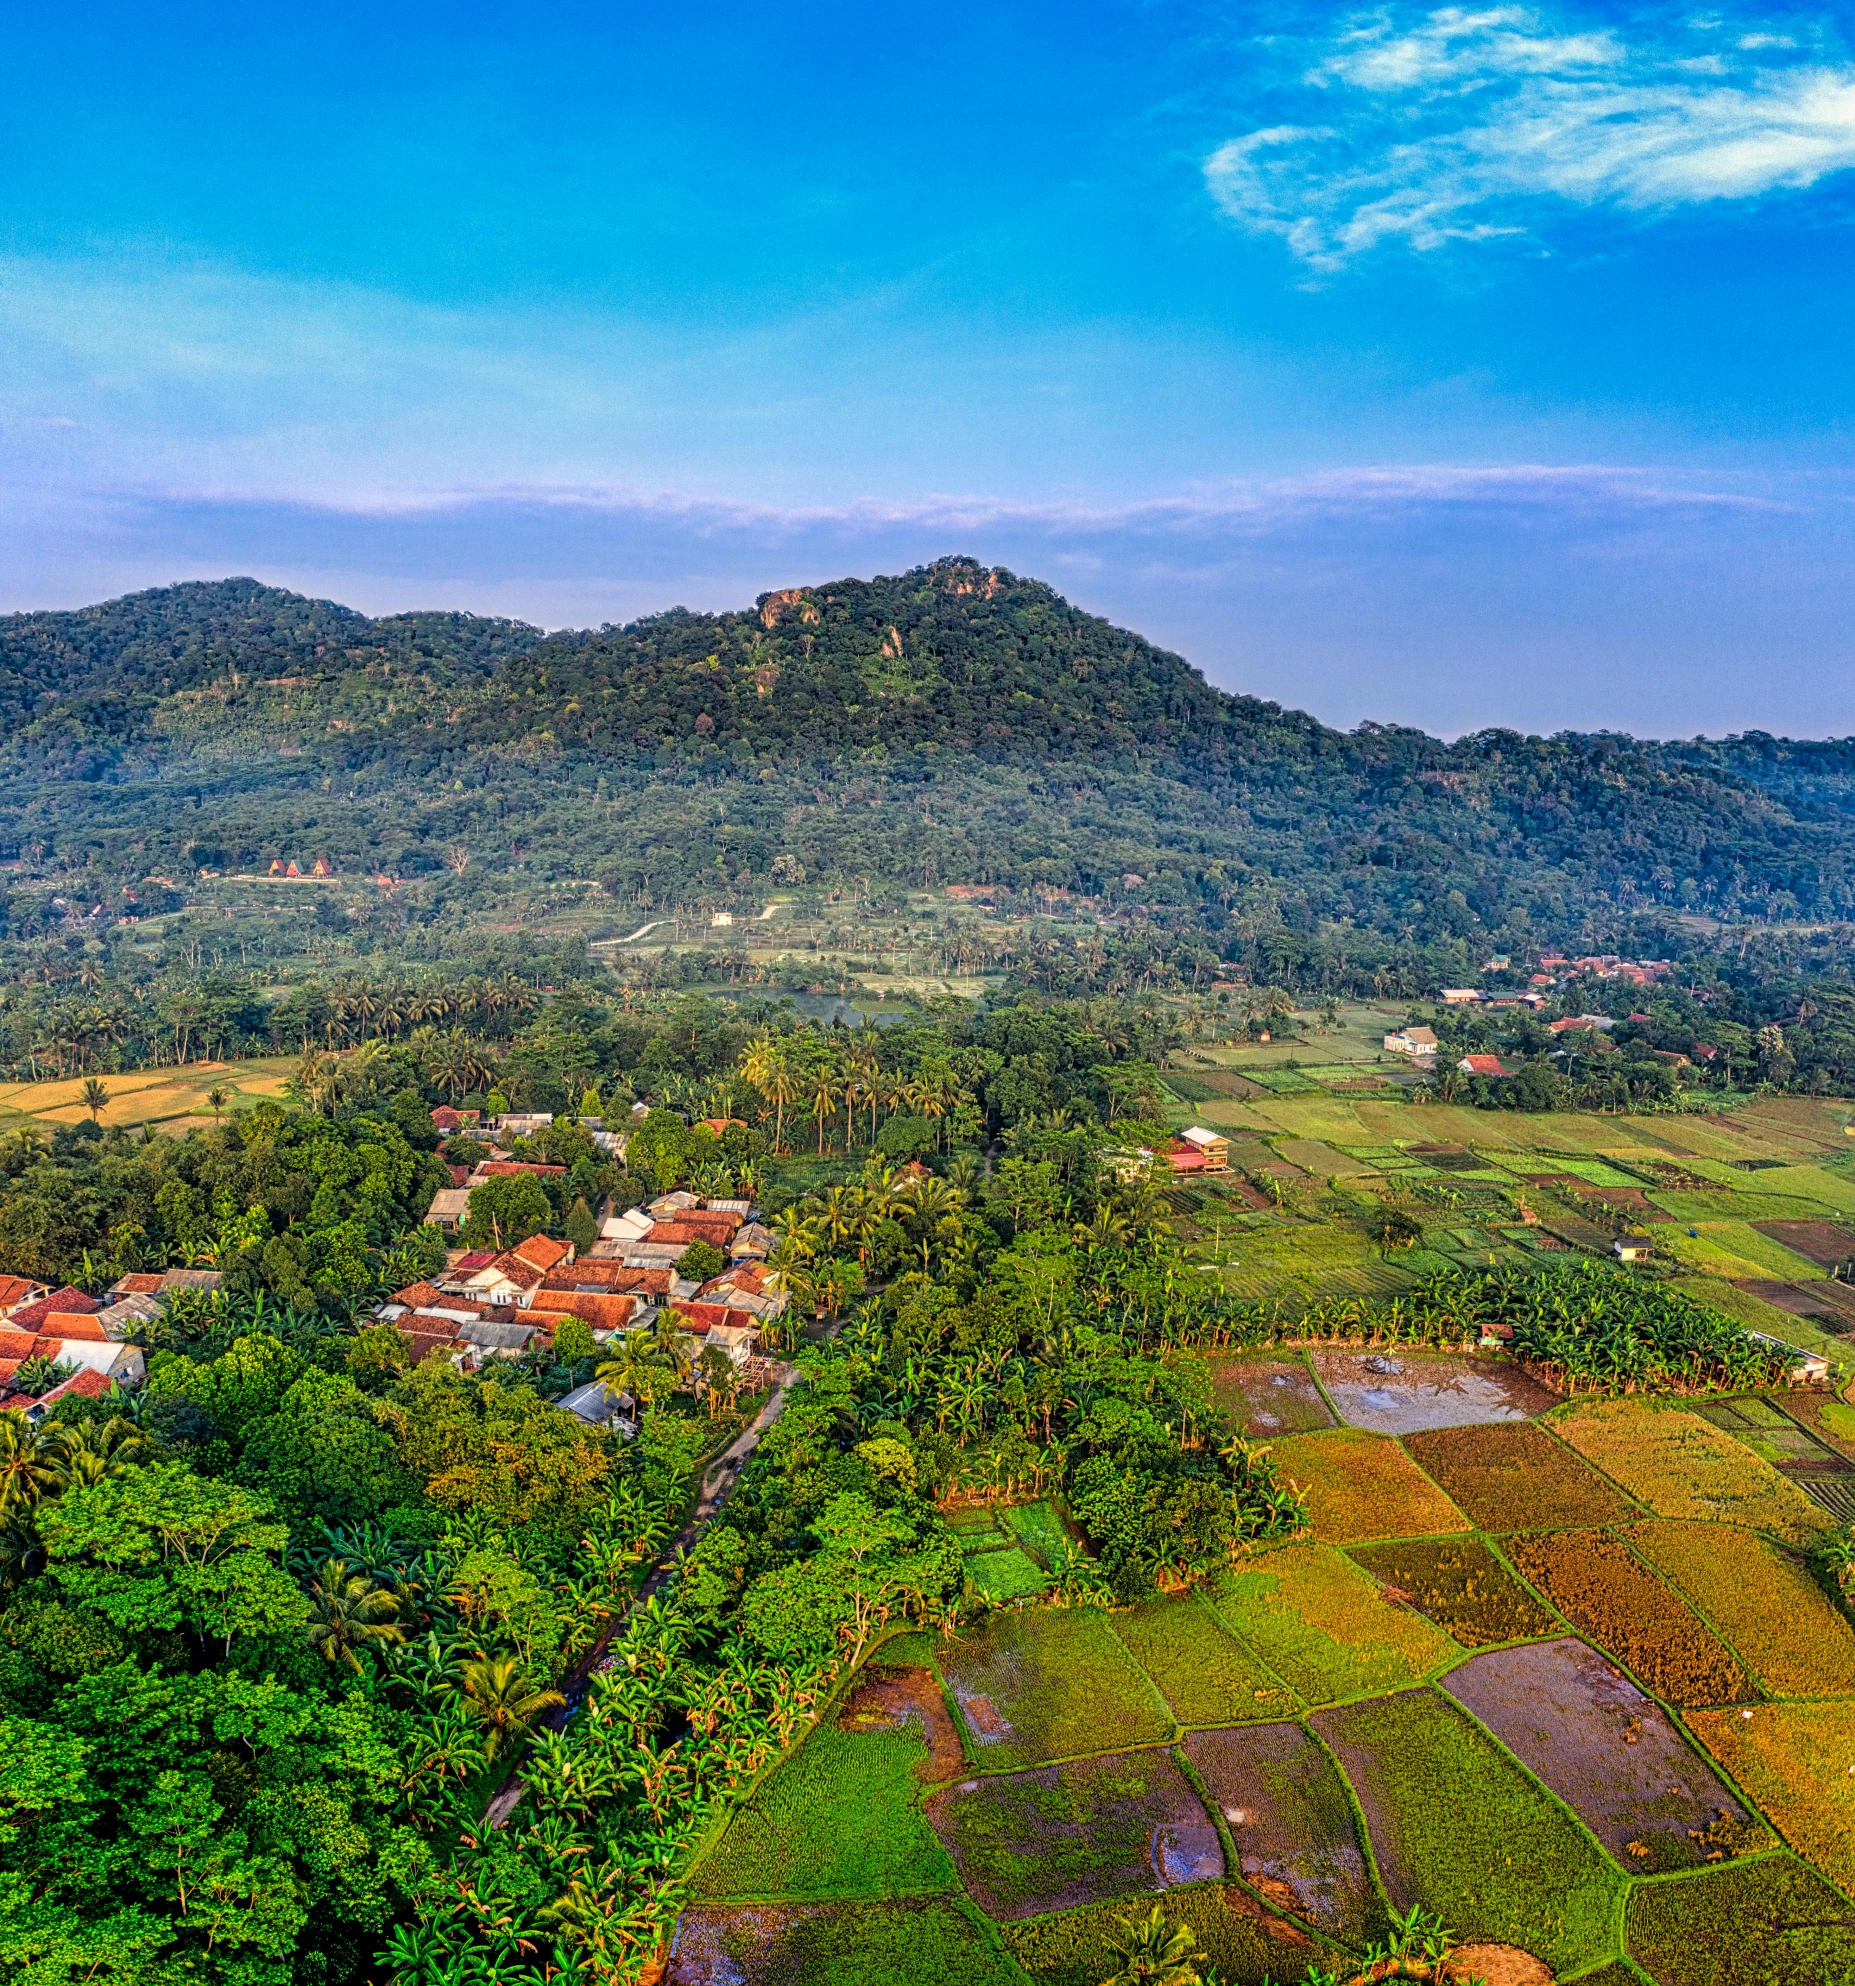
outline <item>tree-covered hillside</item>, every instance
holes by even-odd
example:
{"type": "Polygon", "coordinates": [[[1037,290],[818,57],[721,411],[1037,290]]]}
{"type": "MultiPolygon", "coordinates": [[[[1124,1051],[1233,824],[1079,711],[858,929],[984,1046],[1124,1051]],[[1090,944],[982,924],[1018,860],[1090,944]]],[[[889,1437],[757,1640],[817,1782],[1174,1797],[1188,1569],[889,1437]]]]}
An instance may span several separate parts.
{"type": "Polygon", "coordinates": [[[740,613],[671,612],[623,627],[548,636],[514,623],[441,613],[376,620],[243,580],[177,587],[82,611],[0,619],[0,705],[9,723],[0,769],[0,853],[109,881],[261,866],[280,849],[408,876],[465,863],[548,878],[597,875],[616,896],[648,904],[748,901],[775,879],[1043,883],[1206,920],[1351,925],[1432,940],[1506,930],[1549,939],[1578,929],[1594,908],[1666,907],[1740,919],[1844,918],[1855,899],[1852,745],[1795,745],[1765,737],[1665,745],[1606,735],[1541,738],[1494,730],[1448,743],[1396,726],[1341,733],[1280,705],[1217,690],[1185,661],[1072,606],[1046,586],[961,559],[893,577],[774,592],[740,613]]]}

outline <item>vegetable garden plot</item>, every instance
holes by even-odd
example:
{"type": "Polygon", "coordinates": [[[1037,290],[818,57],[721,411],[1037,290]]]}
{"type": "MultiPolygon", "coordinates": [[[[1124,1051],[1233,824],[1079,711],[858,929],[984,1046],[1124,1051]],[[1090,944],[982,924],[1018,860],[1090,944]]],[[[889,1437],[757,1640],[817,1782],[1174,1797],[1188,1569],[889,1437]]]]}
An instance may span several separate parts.
{"type": "Polygon", "coordinates": [[[933,1795],[927,1814],[957,1866],[967,1892],[992,1918],[1009,1920],[1223,1876],[1222,1844],[1196,1793],[1168,1750],[1150,1749],[966,1782],[933,1795]]]}
{"type": "Polygon", "coordinates": [[[1855,1460],[1855,1404],[1821,1394],[1799,1391],[1787,1401],[1788,1410],[1826,1444],[1848,1459],[1855,1460]]]}
{"type": "Polygon", "coordinates": [[[1652,1523],[1634,1527],[1625,1534],[1634,1547],[1708,1617],[1773,1696],[1820,1697],[1855,1694],[1855,1633],[1803,1565],[1755,1534],[1730,1527],[1685,1523],[1652,1523]]]}
{"type": "Polygon", "coordinates": [[[1554,1431],[1660,1517],[1675,1519],[1718,1519],[1764,1529],[1792,1542],[1806,1543],[1831,1522],[1804,1494],[1734,1438],[1685,1408],[1626,1399],[1582,1403],[1554,1422],[1554,1431]]]}
{"type": "Polygon", "coordinates": [[[1354,1427],[1383,1434],[1402,1435],[1429,1429],[1527,1419],[1556,1405],[1558,1397],[1517,1369],[1455,1355],[1316,1349],[1310,1354],[1317,1374],[1343,1420],[1354,1427]]]}
{"type": "Polygon", "coordinates": [[[917,1903],[860,1902],[829,1906],[696,1907],[685,1911],[678,1927],[665,1986],[814,1986],[826,1979],[834,1986],[1013,1986],[1020,1976],[992,1933],[957,1899],[939,1899],[917,1903]]]}
{"type": "Polygon", "coordinates": [[[928,1743],[917,1729],[852,1731],[821,1724],[770,1774],[692,1875],[691,1894],[702,1899],[900,1895],[947,1889],[955,1879],[952,1865],[917,1805],[922,1769],[930,1757],[928,1743]]]}
{"type": "Polygon", "coordinates": [[[1216,1406],[1234,1421],[1239,1432],[1254,1440],[1333,1427],[1333,1416],[1305,1365],[1298,1359],[1217,1359],[1210,1363],[1216,1406]]]}
{"type": "Polygon", "coordinates": [[[1639,1885],[1631,1892],[1626,1913],[1626,1944],[1631,1955],[1662,1986],[1847,1986],[1855,1977],[1855,1908],[1817,1874],[1782,1853],[1670,1880],[1639,1885]]]}
{"type": "Polygon", "coordinates": [[[1289,1693],[1195,1596],[1178,1599],[1157,1599],[1111,1617],[1113,1629],[1157,1688],[1180,1725],[1212,1725],[1293,1715],[1294,1705],[1289,1693]]]}
{"type": "Polygon", "coordinates": [[[1835,1514],[1845,1502],[1855,1517],[1855,1464],[1761,1397],[1705,1404],[1698,1409],[1704,1418],[1738,1438],[1824,1508],[1835,1514]]]}
{"type": "Polygon", "coordinates": [[[1568,1638],[1540,1645],[1496,1650],[1474,1658],[1445,1678],[1442,1687],[1492,1731],[1583,1820],[1627,1870],[1639,1872],[1691,1867],[1730,1852],[1771,1845],[1769,1836],[1728,1791],[1711,1767],[1687,1746],[1660,1708],[1584,1643],[1568,1638]]]}
{"type": "Polygon", "coordinates": [[[1392,1440],[1359,1430],[1340,1428],[1277,1442],[1272,1452],[1279,1471],[1304,1494],[1314,1535],[1324,1542],[1346,1544],[1381,1538],[1429,1535],[1469,1528],[1459,1511],[1392,1440]]]}
{"type": "Polygon", "coordinates": [[[1537,1425],[1522,1423],[1434,1431],[1411,1436],[1405,1445],[1419,1463],[1481,1528],[1495,1533],[1609,1524],[1636,1514],[1626,1499],[1573,1451],[1537,1425]]]}
{"type": "Polygon", "coordinates": [[[1440,1914],[1464,1942],[1485,1940],[1519,1946],[1562,1974],[1596,1962],[1610,1951],[1615,1908],[1625,1880],[1564,1807],[1536,1784],[1478,1725],[1446,1698],[1426,1689],[1316,1713],[1310,1721],[1336,1752],[1359,1797],[1386,1892],[1399,1909],[1419,1904],[1440,1914]]]}
{"type": "Polygon", "coordinates": [[[1758,1705],[1748,1717],[1739,1710],[1696,1712],[1687,1719],[1699,1740],[1746,1791],[1798,1852],[1852,1897],[1855,1892],[1855,1702],[1758,1705]]]}
{"type": "Polygon", "coordinates": [[[1347,1790],[1326,1753],[1295,1723],[1273,1723],[1234,1729],[1191,1732],[1182,1746],[1228,1828],[1242,1876],[1275,1906],[1298,1915],[1341,1942],[1357,1944],[1364,1940],[1376,1908],[1347,1790]]]}
{"type": "Polygon", "coordinates": [[[1448,1639],[1423,1618],[1387,1600],[1376,1582],[1333,1549],[1315,1543],[1285,1546],[1215,1577],[1206,1590],[1221,1619],[1255,1650],[1269,1668],[1309,1703],[1325,1703],[1375,1691],[1397,1690],[1432,1672],[1454,1652],[1448,1639]]]}
{"type": "Polygon", "coordinates": [[[1665,1700],[1686,1706],[1744,1703],[1756,1693],[1742,1666],[1683,1602],[1666,1588],[1621,1541],[1600,1531],[1514,1537],[1506,1548],[1521,1572],[1564,1616],[1665,1700]]]}
{"type": "Polygon", "coordinates": [[[1014,1546],[1006,1549],[969,1554],[964,1560],[964,1573],[974,1588],[994,1605],[1035,1596],[1046,1590],[1050,1583],[1048,1574],[1022,1550],[1014,1546]]]}
{"type": "Polygon", "coordinates": [[[1009,1506],[1000,1511],[1001,1518],[1020,1546],[1048,1570],[1057,1554],[1073,1548],[1069,1532],[1056,1508],[1045,1499],[1025,1505],[1009,1506]]]}
{"type": "Polygon", "coordinates": [[[1560,1625],[1480,1539],[1400,1541],[1356,1548],[1350,1556],[1387,1587],[1387,1598],[1401,1598],[1464,1647],[1473,1648],[1555,1635],[1560,1625]]]}
{"type": "Polygon", "coordinates": [[[1091,1607],[1018,1612],[996,1618],[982,1632],[944,1647],[939,1664],[960,1709],[970,1758],[990,1771],[1163,1740],[1172,1729],[1171,1717],[1114,1634],[1105,1616],[1091,1607]]]}

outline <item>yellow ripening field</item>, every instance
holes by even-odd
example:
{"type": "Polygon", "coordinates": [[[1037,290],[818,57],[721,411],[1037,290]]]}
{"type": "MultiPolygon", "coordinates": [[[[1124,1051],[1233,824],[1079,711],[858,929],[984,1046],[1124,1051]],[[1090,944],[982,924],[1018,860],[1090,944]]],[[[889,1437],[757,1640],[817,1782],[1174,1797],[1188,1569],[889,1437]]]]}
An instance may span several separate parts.
{"type": "MultiPolygon", "coordinates": [[[[226,1110],[264,1098],[280,1099],[294,1058],[270,1058],[235,1063],[201,1062],[180,1067],[101,1076],[109,1100],[97,1118],[103,1126],[134,1126],[197,1117],[212,1118],[208,1093],[217,1087],[227,1091],[226,1110]]],[[[0,1085],[0,1128],[15,1117],[32,1117],[47,1123],[78,1123],[90,1115],[82,1102],[83,1078],[0,1085]]]]}

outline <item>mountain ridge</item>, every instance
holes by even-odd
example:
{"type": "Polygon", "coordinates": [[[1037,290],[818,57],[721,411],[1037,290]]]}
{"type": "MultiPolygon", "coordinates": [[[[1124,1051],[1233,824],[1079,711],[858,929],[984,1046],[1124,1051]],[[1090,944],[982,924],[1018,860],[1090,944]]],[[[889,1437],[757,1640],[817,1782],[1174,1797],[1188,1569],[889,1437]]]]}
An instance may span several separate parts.
{"type": "Polygon", "coordinates": [[[244,866],[285,836],[322,835],[408,874],[440,866],[439,839],[474,834],[484,863],[583,874],[589,859],[634,894],[749,891],[781,854],[790,869],[952,881],[1014,877],[1112,894],[1123,874],[1173,874],[1179,905],[1240,902],[1311,921],[1352,918],[1376,929],[1497,926],[1517,911],[1565,929],[1583,900],[1739,915],[1844,917],[1855,905],[1854,740],[1639,741],[1616,734],[1484,731],[1446,742],[1399,724],[1337,730],[1302,712],[1213,685],[1187,660],[1074,606],[1045,584],[969,558],[946,558],[901,575],[777,589],[725,614],[676,609],[618,626],[549,633],[519,622],[438,610],[375,618],[249,579],[185,583],[78,610],[0,618],[0,843],[76,837],[111,874],[158,848],[172,864],[208,848],[244,866]],[[338,796],[350,818],[332,822],[322,796],[338,796]]]}

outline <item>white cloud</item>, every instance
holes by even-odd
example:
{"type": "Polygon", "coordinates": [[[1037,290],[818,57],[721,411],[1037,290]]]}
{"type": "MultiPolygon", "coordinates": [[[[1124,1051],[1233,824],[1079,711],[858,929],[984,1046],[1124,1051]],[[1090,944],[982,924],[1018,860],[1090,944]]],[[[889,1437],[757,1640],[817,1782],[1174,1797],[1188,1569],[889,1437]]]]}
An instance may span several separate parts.
{"type": "Polygon", "coordinates": [[[1522,8],[1442,9],[1411,22],[1386,13],[1344,30],[1303,73],[1299,86],[1316,117],[1272,124],[1220,145],[1205,162],[1206,185],[1229,218],[1253,232],[1279,235],[1306,263],[1330,269],[1387,240],[1418,249],[1529,232],[1542,200],[1648,215],[1689,204],[1802,190],[1855,165],[1855,63],[1795,59],[1787,38],[1690,29],[1685,40],[1629,45],[1610,32],[1560,32],[1522,8]]]}

